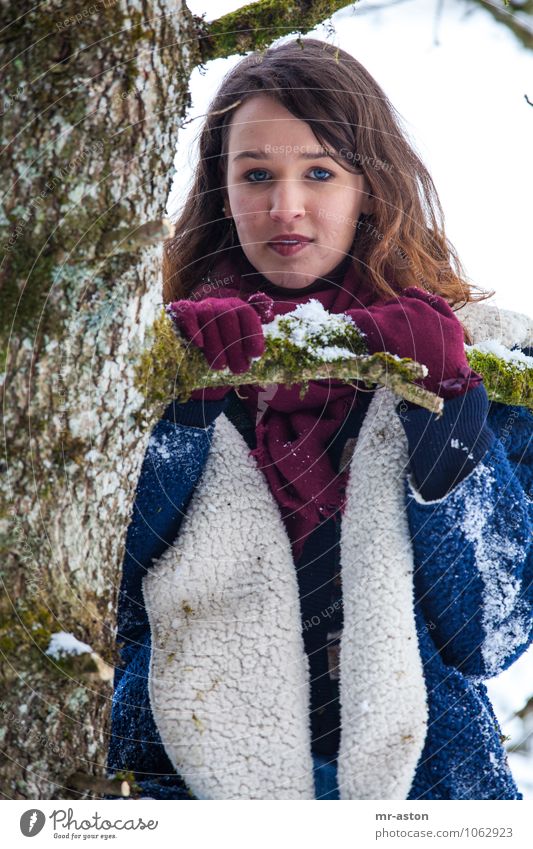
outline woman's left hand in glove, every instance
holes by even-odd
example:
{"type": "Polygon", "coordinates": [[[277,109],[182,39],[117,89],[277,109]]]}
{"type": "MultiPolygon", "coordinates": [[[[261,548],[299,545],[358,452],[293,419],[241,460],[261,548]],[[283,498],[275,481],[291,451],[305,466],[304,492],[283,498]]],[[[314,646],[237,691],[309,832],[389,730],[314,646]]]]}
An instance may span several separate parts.
{"type": "Polygon", "coordinates": [[[425,388],[446,399],[462,394],[480,383],[483,378],[469,367],[464,345],[464,333],[462,325],[444,298],[411,285],[403,290],[396,298],[364,308],[351,309],[346,312],[365,335],[365,340],[369,353],[384,351],[402,357],[409,357],[428,367],[428,375],[417,382],[425,388]]]}

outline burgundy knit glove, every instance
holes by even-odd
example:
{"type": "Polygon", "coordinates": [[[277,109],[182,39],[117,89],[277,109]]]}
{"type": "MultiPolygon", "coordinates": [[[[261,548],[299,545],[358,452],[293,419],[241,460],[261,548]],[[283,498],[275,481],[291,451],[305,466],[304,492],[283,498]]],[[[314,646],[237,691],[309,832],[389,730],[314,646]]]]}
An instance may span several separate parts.
{"type": "Polygon", "coordinates": [[[471,369],[466,358],[463,329],[461,324],[448,304],[442,297],[413,286],[403,290],[398,298],[364,308],[351,309],[346,312],[366,335],[366,342],[369,353],[384,351],[403,357],[409,357],[427,366],[429,374],[417,383],[444,398],[450,398],[462,394],[480,383],[483,378],[471,369]]]}
{"type": "MultiPolygon", "coordinates": [[[[237,374],[245,372],[249,369],[252,357],[259,357],[264,353],[265,345],[261,319],[270,320],[273,316],[272,299],[263,293],[254,293],[247,302],[235,297],[218,298],[210,297],[200,301],[180,300],[169,304],[164,308],[185,338],[201,350],[212,369],[219,370],[226,368],[237,374]]],[[[204,400],[220,400],[231,390],[231,386],[194,390],[190,398],[204,400]]]]}

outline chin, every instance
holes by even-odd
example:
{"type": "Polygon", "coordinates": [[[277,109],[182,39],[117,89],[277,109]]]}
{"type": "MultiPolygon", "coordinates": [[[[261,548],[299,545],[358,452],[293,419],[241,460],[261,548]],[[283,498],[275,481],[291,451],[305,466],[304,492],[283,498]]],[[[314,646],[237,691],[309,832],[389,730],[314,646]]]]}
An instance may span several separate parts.
{"type": "Polygon", "coordinates": [[[273,269],[272,262],[261,264],[252,263],[262,275],[274,285],[279,286],[284,286],[292,288],[303,287],[310,284],[316,279],[317,275],[313,269],[308,269],[304,270],[298,267],[297,261],[286,265],[283,269],[273,269]],[[262,264],[265,270],[260,269],[262,264]]]}
{"type": "Polygon", "coordinates": [[[291,288],[304,287],[310,284],[316,279],[316,275],[308,274],[300,274],[296,272],[289,275],[281,273],[277,274],[275,273],[263,274],[270,282],[277,286],[291,288]]]}

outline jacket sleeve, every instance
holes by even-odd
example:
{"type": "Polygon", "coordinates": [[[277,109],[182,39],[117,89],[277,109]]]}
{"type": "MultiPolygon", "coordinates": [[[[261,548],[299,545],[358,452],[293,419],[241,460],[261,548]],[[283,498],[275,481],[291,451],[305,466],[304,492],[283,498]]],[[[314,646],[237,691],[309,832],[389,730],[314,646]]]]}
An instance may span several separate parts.
{"type": "Polygon", "coordinates": [[[132,771],[144,797],[160,799],[189,799],[194,798],[181,777],[174,770],[165,751],[154,721],[149,700],[148,683],[150,656],[150,630],[142,592],[142,580],[152,564],[177,537],[183,515],[207,459],[212,432],[212,423],[228,402],[224,401],[189,401],[184,404],[171,404],[151,433],[138,482],[132,516],[127,532],[126,547],[118,604],[116,638],[122,665],[115,670],[110,739],[107,766],[109,772],[132,771]]]}
{"type": "Polygon", "coordinates": [[[427,499],[421,493],[412,471],[406,479],[406,506],[415,562],[414,584],[416,601],[421,607],[432,638],[444,661],[472,678],[485,679],[495,676],[512,664],[528,647],[533,639],[533,553],[531,543],[533,524],[533,452],[531,444],[532,413],[523,407],[502,405],[492,402],[486,424],[494,436],[481,459],[458,439],[455,447],[458,452],[466,449],[475,459],[466,475],[459,475],[458,482],[439,498],[427,499]]]}

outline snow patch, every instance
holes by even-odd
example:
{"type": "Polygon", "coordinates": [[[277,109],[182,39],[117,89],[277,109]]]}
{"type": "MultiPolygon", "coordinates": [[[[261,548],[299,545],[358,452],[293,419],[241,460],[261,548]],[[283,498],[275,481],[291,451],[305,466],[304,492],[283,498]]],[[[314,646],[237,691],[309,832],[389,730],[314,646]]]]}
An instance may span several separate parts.
{"type": "Polygon", "coordinates": [[[474,457],[470,450],[468,446],[466,445],[460,440],[456,438],[452,438],[450,444],[452,449],[461,450],[467,454],[468,459],[474,460],[474,457]]]}
{"type": "Polygon", "coordinates": [[[172,456],[172,453],[169,446],[169,438],[167,434],[162,433],[157,435],[152,434],[149,439],[148,444],[150,451],[156,452],[163,460],[170,460],[172,456]]]}
{"type": "Polygon", "coordinates": [[[481,463],[475,471],[479,479],[474,487],[465,491],[460,527],[466,540],[472,543],[475,554],[475,562],[483,582],[483,628],[485,636],[481,650],[488,677],[496,674],[507,657],[516,649],[528,640],[530,628],[530,616],[525,604],[520,601],[521,582],[513,576],[512,569],[523,556],[523,548],[505,533],[500,533],[495,524],[494,505],[497,501],[494,491],[496,483],[489,467],[481,463]]]}
{"type": "MultiPolygon", "coordinates": [[[[326,361],[358,356],[354,352],[344,347],[328,344],[328,339],[331,334],[346,329],[346,325],[357,326],[350,316],[343,314],[333,314],[328,312],[318,300],[312,298],[307,302],[299,305],[292,311],[283,315],[278,315],[269,323],[263,326],[264,336],[276,339],[288,339],[298,347],[308,350],[311,346],[315,355],[326,361]],[[289,318],[289,331],[280,327],[280,322],[285,324],[289,318]]],[[[357,329],[361,336],[365,335],[358,327],[357,329]]]]}
{"type": "Polygon", "coordinates": [[[64,656],[73,655],[80,655],[86,653],[92,653],[92,648],[88,645],[80,641],[72,634],[67,632],[62,631],[54,633],[51,637],[50,642],[45,654],[56,659],[64,656]]]}

